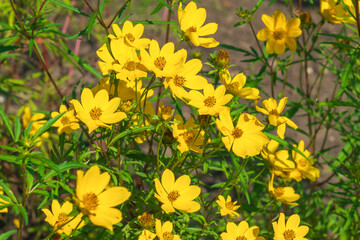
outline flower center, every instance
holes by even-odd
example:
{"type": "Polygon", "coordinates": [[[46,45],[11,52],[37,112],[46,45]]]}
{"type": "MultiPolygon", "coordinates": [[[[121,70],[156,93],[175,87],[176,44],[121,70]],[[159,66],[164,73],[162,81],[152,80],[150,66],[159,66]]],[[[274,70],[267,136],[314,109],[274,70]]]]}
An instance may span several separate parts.
{"type": "Polygon", "coordinates": [[[295,239],[296,236],[294,231],[290,229],[291,230],[287,230],[283,233],[285,240],[291,240],[295,239]]]}
{"type": "Polygon", "coordinates": [[[187,131],[181,135],[183,136],[183,137],[187,144],[188,143],[192,141],[194,137],[194,133],[191,131],[187,131]]]}
{"type": "Polygon", "coordinates": [[[238,240],[246,240],[248,239],[244,236],[239,236],[235,239],[238,240]]]}
{"type": "Polygon", "coordinates": [[[170,106],[164,106],[166,107],[162,107],[161,110],[162,114],[165,115],[171,115],[172,114],[172,110],[170,106]]]}
{"type": "Polygon", "coordinates": [[[128,70],[129,71],[134,71],[136,69],[137,63],[133,61],[128,61],[124,66],[124,68],[128,70]]]}
{"type": "Polygon", "coordinates": [[[69,117],[65,116],[64,115],[61,119],[61,123],[64,125],[70,125],[71,122],[69,117]]]}
{"type": "Polygon", "coordinates": [[[61,212],[58,216],[58,220],[56,222],[54,226],[54,228],[58,228],[62,229],[63,226],[69,219],[67,215],[68,214],[62,213],[61,212]]]}
{"type": "Polygon", "coordinates": [[[204,104],[206,107],[210,107],[210,108],[214,106],[215,106],[216,102],[216,100],[214,96],[211,96],[209,97],[204,100],[204,104]]]}
{"type": "Polygon", "coordinates": [[[233,131],[232,134],[233,137],[236,138],[240,138],[242,136],[243,132],[242,130],[236,127],[233,131]]]}
{"type": "Polygon", "coordinates": [[[127,33],[125,36],[130,42],[134,42],[135,38],[131,33],[127,33]]]}
{"type": "Polygon", "coordinates": [[[102,114],[102,110],[100,108],[96,107],[92,108],[90,111],[90,115],[93,120],[99,120],[99,119],[102,114]]]}
{"type": "Polygon", "coordinates": [[[271,115],[280,116],[276,109],[272,109],[274,110],[269,111],[269,115],[271,115]]]}
{"type": "Polygon", "coordinates": [[[192,26],[186,31],[191,32],[197,32],[197,27],[196,26],[192,26]]]}
{"type": "Polygon", "coordinates": [[[273,33],[273,38],[276,40],[282,40],[285,36],[285,31],[281,29],[275,29],[275,31],[273,33]]]}
{"type": "Polygon", "coordinates": [[[152,214],[147,214],[149,213],[145,212],[140,216],[139,215],[138,220],[143,227],[148,228],[152,227],[154,224],[154,219],[152,214]]]}
{"type": "Polygon", "coordinates": [[[331,8],[327,11],[329,11],[329,15],[332,16],[336,15],[336,10],[333,8],[331,8]]]}
{"type": "Polygon", "coordinates": [[[225,205],[227,209],[232,210],[233,210],[234,206],[234,203],[232,202],[226,202],[225,205]]]}
{"type": "Polygon", "coordinates": [[[308,161],[305,159],[300,159],[299,162],[300,167],[304,168],[308,166],[308,161]]]}
{"type": "Polygon", "coordinates": [[[169,232],[165,232],[164,234],[163,232],[163,239],[166,240],[173,240],[174,238],[174,237],[173,233],[169,232]]]}
{"type": "Polygon", "coordinates": [[[170,202],[175,202],[173,201],[177,200],[180,195],[178,191],[175,190],[173,191],[168,194],[168,198],[170,202]]]}
{"type": "Polygon", "coordinates": [[[176,75],[174,79],[174,84],[179,87],[185,86],[184,85],[186,81],[184,77],[176,75]]]}
{"type": "Polygon", "coordinates": [[[283,187],[278,187],[274,189],[274,191],[277,197],[279,197],[283,195],[285,191],[283,187]]]}
{"type": "Polygon", "coordinates": [[[156,58],[154,62],[154,64],[158,69],[163,70],[166,64],[166,62],[165,58],[161,56],[161,57],[156,58]]]}
{"type": "Polygon", "coordinates": [[[85,209],[89,210],[87,211],[95,210],[96,210],[96,209],[98,205],[98,200],[97,196],[93,193],[88,193],[83,195],[83,202],[85,209]]]}

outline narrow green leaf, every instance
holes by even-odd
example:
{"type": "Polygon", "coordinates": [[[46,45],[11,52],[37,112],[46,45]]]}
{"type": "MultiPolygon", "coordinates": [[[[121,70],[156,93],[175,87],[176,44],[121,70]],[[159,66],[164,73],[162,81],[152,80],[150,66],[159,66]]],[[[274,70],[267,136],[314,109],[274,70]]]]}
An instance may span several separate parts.
{"type": "Polygon", "coordinates": [[[252,10],[252,14],[253,14],[259,9],[262,4],[263,4],[264,0],[259,0],[256,4],[252,10]]]}
{"type": "Polygon", "coordinates": [[[31,38],[29,42],[29,57],[33,56],[32,55],[32,52],[34,44],[34,38],[31,38]]]}
{"type": "Polygon", "coordinates": [[[66,8],[72,11],[88,17],[90,17],[89,15],[81,11],[77,8],[67,4],[63,1],[57,0],[49,0],[52,2],[56,4],[66,8]]]}
{"type": "Polygon", "coordinates": [[[24,219],[25,223],[26,226],[28,223],[28,215],[26,209],[22,206],[19,205],[18,207],[19,207],[20,212],[22,215],[24,219]]]}
{"type": "Polygon", "coordinates": [[[98,10],[99,10],[99,13],[102,14],[103,12],[106,1],[107,0],[102,0],[98,10]]]}
{"type": "Polygon", "coordinates": [[[0,154],[0,160],[2,160],[13,163],[19,164],[22,162],[18,161],[17,156],[9,155],[4,155],[0,154]]]}
{"type": "Polygon", "coordinates": [[[110,146],[121,138],[127,135],[133,134],[135,135],[144,131],[149,130],[154,130],[155,128],[155,126],[153,126],[149,125],[151,126],[146,126],[140,127],[133,129],[129,129],[115,136],[111,141],[109,145],[110,146]]]}
{"type": "MultiPolygon", "coordinates": [[[[87,31],[88,35],[88,39],[90,40],[91,32],[92,27],[93,27],[98,14],[96,11],[91,17],[88,24],[87,31]]],[[[104,0],[103,2],[105,2],[104,0]]]]}
{"type": "Polygon", "coordinates": [[[20,119],[18,116],[15,121],[14,131],[15,139],[14,138],[15,142],[18,142],[21,132],[21,124],[20,119]]]}
{"type": "Polygon", "coordinates": [[[45,132],[59,119],[67,112],[62,112],[64,113],[61,113],[55,117],[50,119],[50,120],[46,123],[36,132],[32,138],[32,140],[35,140],[41,135],[45,132]]]}
{"type": "Polygon", "coordinates": [[[8,116],[6,115],[2,106],[0,106],[0,115],[3,120],[3,121],[11,136],[14,141],[15,139],[10,123],[8,116]]]}
{"type": "Polygon", "coordinates": [[[11,200],[14,203],[18,204],[18,202],[15,196],[8,186],[1,180],[0,181],[0,186],[4,189],[2,190],[6,193],[6,197],[7,195],[11,200]]]}
{"type": "Polygon", "coordinates": [[[17,230],[12,230],[10,231],[9,231],[0,235],[0,240],[5,240],[9,239],[9,236],[10,238],[13,234],[17,233],[17,230]]]}

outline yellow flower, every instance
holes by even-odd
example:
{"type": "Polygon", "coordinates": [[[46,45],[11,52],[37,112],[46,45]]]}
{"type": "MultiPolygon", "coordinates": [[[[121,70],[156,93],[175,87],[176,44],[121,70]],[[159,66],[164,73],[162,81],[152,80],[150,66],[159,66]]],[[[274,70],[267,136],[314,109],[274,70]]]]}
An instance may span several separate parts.
{"type": "Polygon", "coordinates": [[[109,93],[109,98],[112,99],[114,97],[115,85],[110,83],[110,77],[105,77],[100,80],[100,83],[92,88],[91,89],[91,90],[94,96],[95,95],[101,90],[104,89],[109,93]]]}
{"type": "Polygon", "coordinates": [[[148,70],[153,72],[158,77],[172,77],[176,75],[181,69],[186,61],[187,53],[185,49],[182,49],[174,53],[175,47],[172,42],[167,43],[160,49],[158,42],[155,40],[151,40],[149,48],[149,53],[144,49],[140,49],[141,62],[148,70]]]}
{"type": "Polygon", "coordinates": [[[295,193],[295,190],[291,187],[280,187],[274,188],[273,186],[274,174],[272,174],[272,176],[269,182],[268,189],[269,193],[277,200],[285,204],[292,205],[298,205],[298,204],[294,202],[297,201],[300,197],[300,195],[295,193]]]}
{"type": "Polygon", "coordinates": [[[203,90],[203,94],[195,90],[191,90],[189,93],[190,100],[188,104],[198,108],[199,115],[208,115],[217,116],[221,111],[225,109],[230,109],[224,105],[228,103],[233,97],[231,94],[225,94],[226,90],[225,86],[223,85],[218,86],[215,91],[212,84],[206,84],[203,90]]]}
{"type": "Polygon", "coordinates": [[[48,209],[41,209],[44,213],[46,216],[45,222],[46,221],[55,229],[58,234],[64,233],[69,236],[72,232],[73,230],[81,228],[84,224],[84,220],[83,222],[82,219],[83,214],[81,213],[80,213],[76,216],[69,216],[73,209],[73,205],[69,202],[67,201],[61,206],[57,200],[53,200],[52,203],[51,207],[51,211],[48,209]]]}
{"type": "Polygon", "coordinates": [[[114,70],[113,65],[116,62],[112,55],[110,53],[105,43],[96,51],[96,53],[98,56],[102,61],[98,61],[98,64],[99,68],[103,75],[107,75],[111,73],[114,70]]]}
{"type": "MultiPolygon", "coordinates": [[[[47,121],[45,120],[41,120],[43,119],[47,116],[46,115],[42,113],[35,113],[32,117],[31,115],[31,111],[29,107],[25,107],[24,112],[22,116],[23,127],[26,128],[28,128],[27,127],[31,121],[33,121],[31,126],[30,135],[34,135],[47,121]]],[[[44,132],[40,137],[35,140],[38,141],[36,145],[37,147],[41,146],[42,142],[42,140],[49,138],[49,134],[48,132],[44,132]]]]}
{"type": "Polygon", "coordinates": [[[225,202],[225,198],[221,195],[218,196],[219,200],[216,201],[216,202],[220,207],[221,208],[220,211],[221,216],[231,215],[229,216],[232,217],[237,217],[241,216],[235,211],[241,206],[236,206],[237,201],[234,202],[233,203],[230,195],[228,195],[226,200],[225,202]]]}
{"type": "MultiPolygon", "coordinates": [[[[153,123],[155,123],[155,120],[153,119],[153,115],[155,115],[155,110],[150,101],[145,100],[145,107],[142,112],[144,114],[139,114],[133,115],[132,120],[133,124],[132,129],[134,125],[134,128],[142,126],[148,126],[153,123]]],[[[145,132],[141,133],[140,133],[136,136],[135,141],[140,144],[144,142],[147,138],[148,134],[145,132]]],[[[144,104],[144,101],[141,101],[138,106],[135,110],[135,112],[140,112],[140,108],[139,107],[143,108],[144,104]]]]}
{"type": "Polygon", "coordinates": [[[228,91],[232,94],[240,97],[246,99],[252,99],[252,100],[260,98],[258,89],[249,87],[244,87],[244,86],[246,82],[246,76],[242,73],[237,74],[234,78],[230,78],[232,77],[227,69],[224,70],[219,72],[219,75],[221,80],[225,86],[228,91]]]}
{"type": "Polygon", "coordinates": [[[222,240],[236,240],[240,239],[240,240],[244,239],[249,240],[266,240],[262,237],[258,236],[259,232],[259,228],[257,226],[249,227],[248,223],[246,221],[242,221],[237,225],[233,222],[228,222],[226,228],[226,232],[221,233],[220,237],[221,235],[222,240]]]}
{"type": "Polygon", "coordinates": [[[192,59],[184,64],[182,70],[178,72],[175,76],[171,77],[167,77],[164,82],[165,90],[169,87],[174,98],[178,97],[182,100],[189,99],[188,92],[184,88],[184,87],[195,90],[199,90],[203,89],[208,82],[204,77],[197,75],[202,68],[202,62],[198,59],[192,59]]]}
{"type": "Polygon", "coordinates": [[[150,39],[146,38],[141,38],[142,35],[144,31],[144,26],[141,24],[136,24],[134,27],[131,21],[126,20],[121,31],[120,27],[116,24],[111,25],[115,35],[110,34],[108,37],[112,40],[110,41],[119,44],[122,42],[131,47],[138,50],[142,48],[148,48],[149,42],[150,44],[150,39]]]}
{"type": "Polygon", "coordinates": [[[171,118],[173,114],[173,112],[170,106],[164,106],[164,104],[165,103],[161,102],[159,107],[158,110],[158,116],[162,119],[166,121],[167,120],[171,118]]]}
{"type": "Polygon", "coordinates": [[[65,105],[61,105],[59,111],[60,112],[53,112],[51,113],[51,117],[53,118],[60,114],[64,112],[66,112],[58,121],[53,124],[53,127],[58,127],[58,129],[57,131],[59,135],[63,133],[64,132],[67,134],[71,134],[73,130],[79,129],[80,127],[78,120],[75,116],[73,107],[70,107],[68,110],[67,107],[65,105]]]}
{"type": "Polygon", "coordinates": [[[298,128],[296,124],[288,118],[284,116],[280,116],[281,113],[285,107],[287,101],[287,97],[281,98],[278,105],[277,102],[274,98],[270,98],[266,100],[262,101],[262,106],[263,108],[258,107],[257,104],[257,100],[255,100],[255,104],[256,110],[268,116],[269,123],[274,126],[280,127],[278,129],[278,135],[283,138],[282,136],[284,136],[285,132],[285,125],[281,125],[285,123],[294,129],[298,128]]]}
{"type": "Polygon", "coordinates": [[[184,124],[181,116],[180,115],[176,115],[174,121],[175,119],[175,123],[172,125],[173,131],[173,137],[177,139],[178,145],[177,147],[182,153],[190,150],[194,151],[198,153],[202,153],[203,150],[198,146],[203,145],[204,139],[204,133],[201,129],[201,132],[199,128],[195,123],[195,122],[193,118],[191,118],[184,123],[186,124],[184,124]]]}
{"type": "Polygon", "coordinates": [[[308,233],[309,229],[309,227],[305,226],[299,226],[300,224],[300,218],[298,214],[294,214],[292,216],[291,215],[285,224],[285,217],[284,213],[280,213],[280,216],[277,222],[272,223],[274,231],[274,240],[306,240],[308,239],[303,237],[308,233]]]}
{"type": "Polygon", "coordinates": [[[279,144],[277,141],[272,139],[263,149],[261,152],[262,157],[271,165],[271,169],[274,170],[283,171],[290,170],[295,168],[295,164],[293,161],[289,160],[289,155],[288,150],[281,150],[277,151],[279,144]]]}
{"type": "Polygon", "coordinates": [[[310,157],[310,153],[309,151],[304,149],[304,145],[305,145],[303,140],[301,140],[298,145],[292,145],[296,148],[302,152],[309,160],[305,158],[299,153],[293,150],[292,153],[292,157],[293,159],[296,163],[296,167],[300,172],[302,176],[302,178],[307,178],[311,180],[311,181],[315,181],[320,175],[320,170],[313,166],[314,160],[310,157]]]}
{"type": "Polygon", "coordinates": [[[300,36],[302,32],[300,28],[301,22],[299,18],[291,18],[287,21],[284,15],[280,10],[275,10],[272,17],[266,14],[262,14],[262,20],[266,27],[262,29],[258,32],[257,37],[260,41],[267,41],[266,45],[266,49],[267,53],[271,54],[275,52],[275,53],[279,55],[285,53],[285,43],[293,53],[296,50],[297,46],[295,39],[300,36]]]}
{"type": "MultiPolygon", "coordinates": [[[[355,24],[355,22],[352,18],[352,17],[343,6],[341,1],[331,0],[320,0],[320,12],[323,17],[330,22],[335,23],[351,23],[355,24]]],[[[354,13],[353,8],[354,10],[354,6],[351,0],[343,0],[344,4],[354,13]]]]}
{"type": "Polygon", "coordinates": [[[95,225],[104,227],[112,231],[113,229],[113,225],[119,223],[122,219],[122,212],[114,207],[128,200],[131,194],[125,187],[108,187],[110,179],[110,175],[106,172],[101,174],[98,166],[94,164],[84,175],[84,172],[80,170],[77,171],[76,194],[76,200],[77,204],[85,215],[88,215],[91,222],[95,225]]]}
{"type": "Polygon", "coordinates": [[[175,212],[175,209],[181,210],[187,212],[197,212],[200,208],[200,204],[192,200],[198,197],[201,191],[200,187],[193,185],[190,186],[191,178],[187,175],[183,175],[175,181],[175,177],[172,171],[166,168],[162,175],[160,183],[158,178],[154,179],[156,191],[155,196],[161,203],[163,203],[161,207],[166,213],[175,212]]]}
{"type": "Polygon", "coordinates": [[[111,128],[112,127],[106,124],[113,124],[119,122],[125,118],[126,118],[126,114],[122,112],[115,112],[120,104],[120,98],[112,98],[109,102],[109,94],[105,89],[101,90],[94,96],[91,90],[87,88],[82,90],[81,99],[81,103],[77,100],[74,99],[69,102],[74,105],[74,107],[77,113],[77,117],[88,126],[89,132],[90,133],[99,127],[111,128]]]}
{"type": "Polygon", "coordinates": [[[154,226],[155,222],[153,215],[146,212],[145,211],[142,215],[138,216],[137,221],[138,219],[139,224],[144,228],[152,228],[154,226]]]}
{"type": "Polygon", "coordinates": [[[183,10],[182,5],[180,1],[178,11],[178,19],[180,27],[184,34],[186,38],[190,39],[190,40],[196,47],[200,46],[208,48],[212,48],[218,46],[220,43],[213,38],[204,38],[203,36],[214,34],[217,30],[219,26],[215,23],[209,23],[203,26],[206,19],[206,9],[202,8],[197,9],[197,6],[195,2],[191,1],[183,10]]]}
{"type": "Polygon", "coordinates": [[[254,116],[244,113],[241,114],[235,128],[231,118],[230,110],[223,110],[219,115],[219,119],[216,120],[216,125],[218,129],[224,136],[222,139],[223,142],[228,151],[232,150],[237,156],[244,158],[247,156],[253,156],[258,155],[263,148],[263,146],[269,142],[269,140],[263,132],[260,131],[265,127],[254,116]]]}
{"type": "Polygon", "coordinates": [[[157,219],[155,225],[156,230],[156,234],[159,239],[160,240],[181,240],[179,236],[180,235],[175,235],[171,232],[173,232],[173,224],[169,221],[167,221],[162,225],[160,220],[157,219]]]}
{"type": "MultiPolygon", "coordinates": [[[[3,205],[8,204],[10,203],[0,198],[0,206],[3,205]]],[[[8,212],[8,208],[2,208],[4,209],[0,209],[0,213],[6,213],[8,212]]],[[[0,195],[3,195],[4,191],[3,192],[3,187],[0,186],[0,195]]]]}
{"type": "Polygon", "coordinates": [[[145,228],[142,232],[142,233],[138,238],[138,240],[153,240],[156,236],[156,234],[155,234],[150,231],[146,229],[145,228]]]}

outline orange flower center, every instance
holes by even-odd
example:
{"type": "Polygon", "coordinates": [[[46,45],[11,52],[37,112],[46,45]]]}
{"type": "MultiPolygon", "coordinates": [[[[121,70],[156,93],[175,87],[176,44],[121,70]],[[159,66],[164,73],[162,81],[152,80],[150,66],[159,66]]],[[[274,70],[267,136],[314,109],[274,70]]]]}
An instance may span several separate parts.
{"type": "Polygon", "coordinates": [[[173,233],[169,232],[165,232],[164,234],[163,232],[163,239],[166,240],[173,240],[174,238],[174,237],[173,233]]]}
{"type": "Polygon", "coordinates": [[[135,38],[131,33],[127,33],[125,36],[130,42],[134,42],[135,38]]]}
{"type": "Polygon", "coordinates": [[[234,206],[234,203],[232,202],[226,202],[225,205],[227,209],[232,210],[233,210],[234,206]]]}
{"type": "Polygon", "coordinates": [[[173,201],[177,200],[180,195],[178,191],[175,190],[173,191],[168,194],[168,198],[170,202],[175,202],[173,201]]]}
{"type": "Polygon", "coordinates": [[[278,187],[274,189],[274,191],[277,197],[279,197],[283,195],[285,191],[283,187],[278,187]]]}
{"type": "Polygon", "coordinates": [[[172,110],[170,106],[166,106],[161,108],[162,115],[171,115],[172,114],[172,110]]]}
{"type": "Polygon", "coordinates": [[[300,159],[299,162],[300,167],[304,168],[308,166],[309,163],[308,162],[306,159],[300,159]]]}
{"type": "Polygon", "coordinates": [[[285,31],[282,29],[275,29],[275,31],[273,33],[273,38],[276,40],[282,40],[285,36],[285,31]]]}
{"type": "Polygon", "coordinates": [[[96,107],[95,107],[91,109],[90,112],[90,117],[94,120],[99,120],[99,118],[100,118],[102,114],[102,110],[100,108],[96,107]]]}
{"type": "Polygon", "coordinates": [[[210,108],[214,106],[215,106],[216,102],[216,98],[214,96],[210,96],[208,97],[204,100],[204,104],[205,106],[210,108]]]}
{"type": "Polygon", "coordinates": [[[174,79],[174,84],[179,87],[185,86],[184,85],[186,81],[186,79],[184,77],[176,75],[174,79]]]}
{"type": "Polygon", "coordinates": [[[99,201],[97,196],[93,193],[88,193],[83,195],[83,202],[85,209],[89,210],[87,211],[95,210],[96,210],[96,209],[98,205],[98,201],[99,201]]]}
{"type": "Polygon", "coordinates": [[[235,239],[238,240],[246,240],[248,239],[244,236],[239,236],[235,239]]]}
{"type": "Polygon", "coordinates": [[[196,26],[192,26],[186,31],[191,32],[197,32],[197,27],[196,26]]]}
{"type": "Polygon", "coordinates": [[[154,64],[158,69],[163,70],[166,64],[166,62],[165,58],[161,56],[161,57],[156,58],[154,62],[154,64]]]}
{"type": "Polygon", "coordinates": [[[64,125],[70,125],[71,123],[70,118],[66,116],[63,116],[61,119],[61,123],[64,125]]]}
{"type": "Polygon", "coordinates": [[[280,116],[280,115],[276,109],[272,109],[274,110],[269,111],[269,115],[271,115],[280,116]]]}
{"type": "Polygon", "coordinates": [[[125,69],[129,71],[134,71],[136,69],[137,63],[133,61],[128,61],[124,66],[125,69]]]}
{"type": "Polygon", "coordinates": [[[58,216],[58,219],[55,224],[54,227],[55,228],[57,229],[58,228],[62,229],[63,226],[69,219],[67,215],[68,214],[62,213],[61,212],[58,216]]]}
{"type": "Polygon", "coordinates": [[[145,212],[140,216],[139,215],[138,220],[143,227],[148,228],[152,227],[154,224],[154,218],[152,214],[147,214],[149,213],[145,212]]]}
{"type": "Polygon", "coordinates": [[[232,132],[232,136],[235,138],[240,138],[242,136],[243,132],[242,130],[236,127],[232,132]]]}
{"type": "Polygon", "coordinates": [[[195,137],[193,132],[191,131],[187,131],[181,135],[183,136],[183,137],[186,142],[187,143],[192,142],[192,141],[194,138],[195,137]]]}
{"type": "Polygon", "coordinates": [[[333,8],[331,8],[327,11],[329,11],[329,15],[332,16],[336,15],[336,10],[333,8]]]}
{"type": "Polygon", "coordinates": [[[294,231],[290,229],[289,231],[289,229],[287,230],[283,233],[285,240],[291,240],[295,239],[296,236],[294,231]]]}

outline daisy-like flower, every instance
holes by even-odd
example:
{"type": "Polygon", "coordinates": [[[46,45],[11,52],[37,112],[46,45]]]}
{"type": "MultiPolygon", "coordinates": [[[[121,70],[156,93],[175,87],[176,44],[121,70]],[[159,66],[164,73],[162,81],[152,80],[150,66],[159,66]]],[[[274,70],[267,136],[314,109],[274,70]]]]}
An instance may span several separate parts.
{"type": "Polygon", "coordinates": [[[300,218],[298,214],[294,214],[292,216],[291,215],[285,224],[285,217],[284,213],[280,213],[280,216],[277,222],[272,223],[274,231],[274,240],[308,240],[305,237],[309,230],[309,227],[305,226],[299,226],[300,224],[300,218]]]}
{"type": "Polygon", "coordinates": [[[286,20],[285,15],[280,11],[276,9],[272,17],[266,14],[262,14],[262,20],[265,24],[266,28],[261,29],[257,34],[257,38],[261,41],[267,41],[266,45],[266,49],[267,53],[271,54],[275,52],[275,53],[279,55],[285,53],[285,43],[293,53],[296,50],[297,46],[295,39],[300,36],[302,32],[300,28],[301,22],[299,18],[291,18],[288,20],[286,20]]]}
{"type": "Polygon", "coordinates": [[[189,95],[190,100],[188,104],[198,108],[199,115],[209,115],[216,116],[225,109],[230,109],[225,105],[234,97],[230,94],[225,94],[227,88],[223,85],[218,86],[215,91],[212,84],[206,84],[203,90],[203,94],[195,90],[190,90],[189,95]]]}
{"type": "MultiPolygon", "coordinates": [[[[25,107],[24,112],[22,116],[23,127],[26,129],[31,121],[32,121],[31,129],[30,131],[30,135],[34,135],[47,121],[46,120],[42,120],[47,116],[45,114],[41,113],[36,113],[32,115],[31,112],[30,107],[25,107]]],[[[48,139],[50,135],[49,134],[48,132],[45,132],[37,138],[36,141],[40,141],[36,144],[37,147],[41,146],[42,142],[42,140],[47,139],[48,139]]]]}
{"type": "Polygon", "coordinates": [[[183,87],[190,89],[196,90],[200,90],[204,88],[204,86],[209,82],[204,77],[197,75],[202,68],[202,62],[198,59],[192,59],[184,64],[182,70],[178,72],[175,76],[171,77],[167,77],[164,82],[164,85],[166,89],[169,87],[174,98],[178,97],[182,100],[189,99],[189,93],[183,87]]]}
{"type": "Polygon", "coordinates": [[[230,72],[226,69],[224,70],[219,72],[220,79],[223,83],[228,91],[232,94],[240,97],[246,99],[250,99],[254,100],[260,98],[258,89],[249,87],[244,87],[244,86],[246,82],[246,76],[242,73],[237,74],[234,78],[231,78],[230,72]]]}
{"type": "Polygon", "coordinates": [[[141,234],[138,238],[138,240],[153,240],[156,236],[156,234],[155,234],[150,231],[146,229],[144,229],[141,234]]]}
{"type": "Polygon", "coordinates": [[[94,86],[91,90],[94,96],[95,95],[101,90],[104,89],[109,93],[109,98],[112,99],[114,95],[115,89],[115,85],[110,83],[110,77],[105,77],[101,79],[98,85],[94,86]]]}
{"type": "Polygon", "coordinates": [[[175,177],[172,171],[166,168],[162,175],[160,183],[158,178],[154,179],[156,191],[155,196],[162,204],[161,208],[167,213],[175,212],[175,209],[181,210],[187,212],[197,212],[200,208],[200,204],[192,200],[198,197],[201,191],[200,187],[193,185],[190,186],[191,178],[187,175],[183,175],[175,181],[175,177]]]}
{"type": "Polygon", "coordinates": [[[53,112],[51,113],[51,117],[53,118],[60,114],[64,112],[66,112],[60,119],[53,124],[53,127],[58,127],[57,133],[60,135],[61,134],[64,132],[67,134],[71,134],[73,130],[79,129],[80,127],[78,120],[75,116],[73,107],[70,107],[68,110],[67,107],[65,105],[61,105],[59,111],[60,112],[53,112]]]}
{"type": "Polygon", "coordinates": [[[193,118],[191,118],[184,123],[186,124],[184,124],[181,116],[176,114],[175,119],[174,117],[175,122],[172,126],[173,130],[173,137],[177,139],[178,145],[177,147],[182,153],[191,150],[200,153],[202,153],[203,150],[198,146],[203,145],[204,141],[204,133],[201,129],[201,132],[199,128],[195,123],[195,122],[193,118]]]}
{"type": "Polygon", "coordinates": [[[285,107],[287,101],[287,97],[281,98],[278,105],[277,102],[274,98],[270,98],[266,100],[262,101],[262,106],[263,108],[257,106],[257,100],[255,100],[255,106],[257,111],[269,116],[268,117],[269,123],[274,126],[278,127],[278,135],[283,138],[282,136],[284,136],[285,132],[285,127],[284,123],[288,125],[294,129],[297,129],[298,127],[293,121],[288,118],[284,116],[280,116],[281,113],[285,107]]]}
{"type": "Polygon", "coordinates": [[[148,48],[149,42],[150,44],[150,39],[146,38],[141,38],[142,35],[144,31],[144,27],[143,24],[136,24],[134,27],[131,21],[126,20],[121,31],[120,27],[117,24],[113,24],[112,27],[113,30],[115,35],[110,34],[108,37],[112,40],[110,41],[116,44],[123,42],[127,45],[133,48],[138,50],[144,48],[148,48]]]}
{"type": "Polygon", "coordinates": [[[76,201],[83,214],[88,216],[91,222],[95,225],[104,227],[112,231],[113,229],[113,225],[119,223],[122,219],[122,214],[120,210],[113,207],[121,204],[127,200],[128,200],[131,194],[126,188],[117,186],[118,187],[108,187],[110,180],[110,176],[107,172],[101,173],[98,166],[94,165],[85,173],[80,170],[77,171],[76,194],[76,201]]]}
{"type": "Polygon", "coordinates": [[[258,155],[263,148],[269,141],[266,135],[260,131],[265,127],[258,120],[257,118],[251,115],[244,113],[241,114],[235,128],[231,118],[230,111],[229,109],[222,111],[219,115],[219,119],[216,120],[216,125],[218,129],[224,136],[222,139],[223,142],[228,151],[232,150],[237,156],[244,158],[247,156],[253,156],[258,155]]]}
{"type": "Polygon", "coordinates": [[[277,151],[279,144],[277,141],[272,139],[263,149],[261,152],[262,157],[271,165],[271,169],[273,170],[284,171],[290,170],[295,168],[295,164],[293,161],[289,160],[289,154],[288,150],[281,150],[277,151]]]}
{"type": "Polygon", "coordinates": [[[52,203],[51,207],[51,211],[48,209],[41,209],[44,213],[46,216],[45,222],[46,220],[54,229],[58,234],[64,233],[69,236],[72,232],[73,230],[81,228],[84,224],[84,220],[83,222],[82,219],[83,214],[81,213],[75,216],[69,216],[69,215],[73,210],[73,204],[67,201],[61,206],[57,200],[53,200],[52,203]]]}
{"type": "MultiPolygon", "coordinates": [[[[7,204],[8,204],[10,203],[0,198],[0,206],[7,204]]],[[[8,208],[2,208],[4,209],[0,209],[0,213],[6,213],[8,212],[8,208]]],[[[4,191],[3,192],[3,187],[0,186],[0,195],[3,195],[4,191]]]]}
{"type": "Polygon", "coordinates": [[[156,219],[155,227],[156,229],[156,234],[159,239],[160,240],[181,240],[179,236],[180,235],[174,235],[173,232],[173,224],[169,221],[167,221],[162,225],[160,220],[156,219]]]}
{"type": "Polygon", "coordinates": [[[98,56],[102,61],[98,61],[98,64],[99,68],[103,75],[107,75],[111,73],[114,69],[113,64],[117,62],[116,61],[110,53],[105,43],[96,51],[96,53],[98,56]]]}
{"type": "Polygon", "coordinates": [[[241,206],[236,206],[237,201],[234,202],[233,203],[230,195],[228,195],[226,200],[225,202],[225,198],[221,195],[218,196],[219,200],[216,201],[216,202],[220,207],[221,208],[220,211],[221,216],[225,216],[228,215],[231,217],[237,217],[241,216],[235,211],[241,206]]]}
{"type": "Polygon", "coordinates": [[[221,233],[220,237],[221,235],[222,240],[236,240],[240,239],[241,240],[266,240],[262,237],[258,236],[259,232],[259,227],[255,226],[249,228],[249,224],[245,221],[241,221],[237,226],[234,222],[228,222],[226,228],[226,232],[221,233]]]}
{"type": "Polygon", "coordinates": [[[178,14],[178,19],[180,27],[185,37],[189,39],[196,47],[200,46],[208,48],[212,48],[218,46],[220,43],[213,38],[205,38],[202,36],[207,36],[216,32],[218,28],[218,24],[214,23],[209,23],[203,26],[206,19],[206,11],[203,7],[198,9],[195,2],[191,1],[183,10],[182,6],[182,2],[179,3],[178,14]]]}
{"type": "MultiPolygon", "coordinates": [[[[320,0],[320,12],[323,17],[324,18],[328,21],[332,23],[355,23],[355,22],[352,18],[352,17],[346,10],[343,5],[341,1],[331,0],[320,0]]],[[[353,4],[351,0],[343,0],[344,4],[345,4],[351,12],[354,8],[353,4]]]]}
{"type": "Polygon", "coordinates": [[[176,75],[182,68],[186,60],[187,54],[186,50],[182,49],[176,52],[175,52],[175,45],[171,42],[167,43],[160,49],[158,42],[155,40],[151,40],[149,48],[149,53],[144,49],[140,49],[141,63],[150,71],[156,74],[156,77],[172,77],[176,75]]]}
{"type": "Polygon", "coordinates": [[[292,145],[296,148],[302,152],[309,160],[305,158],[299,153],[293,150],[292,153],[292,157],[295,162],[296,162],[296,166],[297,170],[301,173],[302,177],[303,178],[307,178],[311,180],[311,181],[315,181],[320,175],[320,170],[313,166],[314,162],[314,160],[310,157],[310,153],[309,151],[304,149],[304,145],[305,145],[303,140],[301,140],[298,145],[292,145]]]}
{"type": "Polygon", "coordinates": [[[295,190],[291,187],[278,187],[274,188],[273,184],[274,178],[274,174],[272,174],[272,176],[269,182],[268,189],[269,193],[277,200],[285,204],[292,205],[298,205],[298,204],[294,202],[297,201],[300,197],[300,195],[295,193],[295,190]]]}
{"type": "Polygon", "coordinates": [[[99,127],[111,128],[109,124],[113,124],[119,122],[125,118],[126,118],[126,114],[123,112],[115,112],[119,106],[120,102],[120,98],[112,98],[109,102],[109,94],[105,89],[101,90],[94,96],[91,90],[87,88],[82,90],[81,99],[81,103],[77,100],[74,99],[69,102],[74,106],[78,118],[87,125],[90,133],[99,127]]]}

